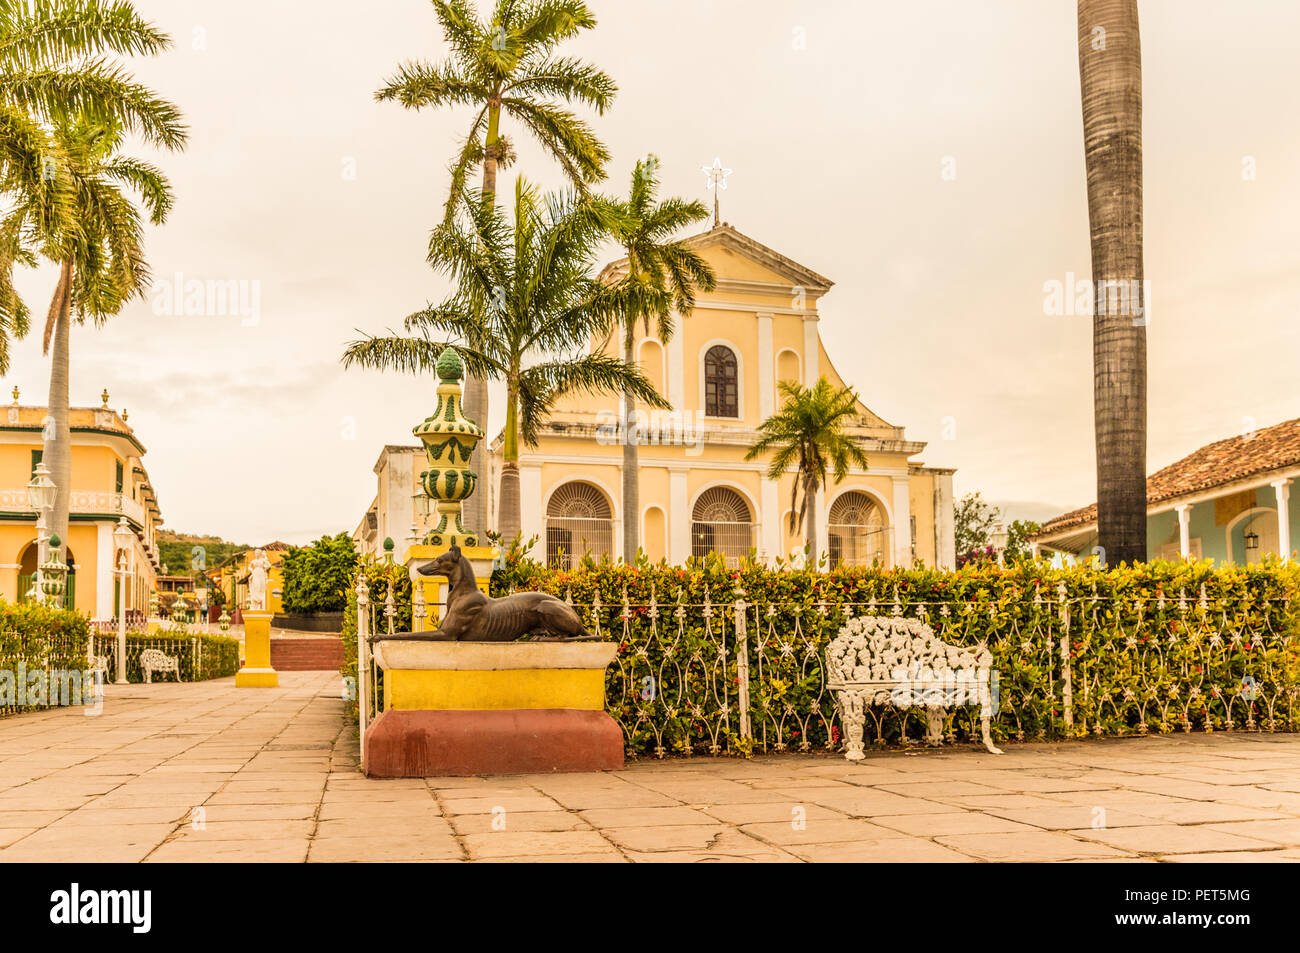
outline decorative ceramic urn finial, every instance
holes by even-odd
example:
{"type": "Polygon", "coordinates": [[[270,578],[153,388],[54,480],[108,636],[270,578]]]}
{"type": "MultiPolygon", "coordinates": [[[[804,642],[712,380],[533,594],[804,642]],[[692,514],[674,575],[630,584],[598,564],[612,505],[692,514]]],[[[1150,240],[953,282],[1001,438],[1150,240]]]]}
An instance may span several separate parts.
{"type": "Polygon", "coordinates": [[[462,411],[460,379],[463,373],[462,361],[455,349],[448,347],[440,354],[436,367],[440,382],[437,389],[438,402],[434,413],[412,431],[424,445],[429,468],[420,475],[424,492],[435,502],[439,517],[439,523],[425,535],[426,545],[473,547],[478,545],[480,527],[466,528],[462,522],[462,504],[474,491],[478,475],[468,468],[472,452],[485,433],[476,423],[465,418],[462,411]]]}
{"type": "Polygon", "coordinates": [[[68,566],[60,560],[60,549],[62,542],[58,534],[52,534],[48,541],[48,557],[40,566],[41,583],[40,587],[46,604],[52,606],[61,606],[68,566]]]}

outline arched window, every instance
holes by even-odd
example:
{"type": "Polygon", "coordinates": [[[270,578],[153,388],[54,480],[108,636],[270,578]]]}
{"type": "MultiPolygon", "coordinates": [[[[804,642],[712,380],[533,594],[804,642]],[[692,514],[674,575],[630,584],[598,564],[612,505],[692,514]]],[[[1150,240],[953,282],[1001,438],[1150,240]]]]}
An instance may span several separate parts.
{"type": "Polygon", "coordinates": [[[556,489],[548,502],[546,516],[546,548],[547,564],[556,568],[571,569],[575,557],[590,554],[597,559],[614,554],[612,508],[603,493],[592,484],[574,481],[563,485],[556,489]]]}
{"type": "MultiPolygon", "coordinates": [[[[38,553],[37,544],[34,540],[22,552],[19,559],[17,602],[22,603],[30,601],[30,591],[33,584],[38,566],[38,553]]],[[[61,558],[68,567],[64,580],[63,609],[75,609],[76,561],[71,549],[65,546],[61,558]]]]}
{"type": "Polygon", "coordinates": [[[706,352],[704,361],[705,383],[705,412],[707,416],[738,418],[738,375],[737,360],[733,351],[724,345],[715,345],[706,352]]]}
{"type": "Polygon", "coordinates": [[[755,527],[749,505],[739,493],[726,487],[712,487],[701,494],[694,505],[691,532],[693,556],[703,557],[714,551],[721,554],[729,566],[735,566],[755,545],[755,527]]]}
{"type": "Polygon", "coordinates": [[[877,561],[887,566],[889,562],[889,534],[883,511],[868,494],[857,491],[849,491],[838,497],[832,505],[828,515],[828,553],[832,566],[842,563],[849,565],[869,565],[877,561]]]}

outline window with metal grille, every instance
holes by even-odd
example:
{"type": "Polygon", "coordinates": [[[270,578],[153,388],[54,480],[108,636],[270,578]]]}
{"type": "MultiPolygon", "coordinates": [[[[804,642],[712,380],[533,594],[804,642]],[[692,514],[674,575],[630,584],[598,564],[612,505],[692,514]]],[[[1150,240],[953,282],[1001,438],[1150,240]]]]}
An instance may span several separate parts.
{"type": "Polygon", "coordinates": [[[869,565],[876,561],[889,565],[889,533],[882,508],[867,494],[857,491],[849,491],[836,499],[828,514],[828,534],[827,547],[832,566],[842,563],[849,565],[869,565]]]}
{"type": "Polygon", "coordinates": [[[563,485],[555,490],[548,503],[546,517],[546,549],[548,565],[558,568],[572,568],[574,559],[588,553],[597,559],[614,554],[614,524],[611,505],[602,492],[591,484],[575,481],[563,485]]]}
{"type": "Polygon", "coordinates": [[[692,556],[703,557],[714,551],[720,554],[734,567],[755,546],[755,527],[749,505],[739,493],[726,487],[713,487],[703,492],[694,504],[691,531],[692,556]]]}
{"type": "Polygon", "coordinates": [[[738,417],[738,376],[736,355],[725,345],[714,345],[705,353],[705,412],[707,416],[724,417],[738,417]]]}

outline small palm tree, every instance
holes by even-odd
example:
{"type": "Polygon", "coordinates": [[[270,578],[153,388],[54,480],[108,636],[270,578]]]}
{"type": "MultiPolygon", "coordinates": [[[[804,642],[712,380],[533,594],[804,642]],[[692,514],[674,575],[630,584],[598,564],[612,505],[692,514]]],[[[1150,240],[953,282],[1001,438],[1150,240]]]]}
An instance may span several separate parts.
{"type": "Polygon", "coordinates": [[[162,224],[174,202],[170,187],[162,172],[148,163],[118,154],[122,141],[121,127],[105,126],[85,116],[56,126],[51,134],[60,160],[54,176],[73,214],[48,220],[42,196],[19,196],[17,204],[0,224],[0,234],[26,236],[32,246],[23,251],[30,260],[38,255],[59,265],[59,278],[47,312],[43,337],[43,352],[52,356],[48,412],[50,423],[45,432],[43,456],[57,489],[49,531],[66,541],[70,491],[69,376],[71,323],[84,323],[87,318],[99,327],[133,298],[145,296],[151,279],[143,248],[143,219],[127,192],[137,192],[153,224],[162,224]]]}
{"type": "Polygon", "coordinates": [[[30,312],[11,283],[15,265],[33,266],[37,260],[25,239],[24,228],[46,235],[73,229],[74,200],[56,170],[67,163],[59,156],[59,142],[49,133],[48,126],[79,116],[138,135],[147,143],[169,149],[181,149],[187,136],[178,108],[138,83],[107,56],[154,55],[170,47],[170,37],[139,16],[126,0],[28,0],[22,3],[0,3],[0,189],[10,207],[21,204],[28,210],[25,219],[9,218],[9,228],[0,231],[0,374],[9,371],[9,337],[22,338],[30,327],[30,312]]]}
{"type": "Polygon", "coordinates": [[[1109,564],[1144,562],[1147,554],[1146,443],[1147,427],[1147,343],[1144,316],[1142,185],[1141,62],[1137,0],[1078,0],[1077,27],[1094,295],[1094,404],[1099,544],[1109,564]],[[1116,281],[1133,290],[1137,309],[1112,309],[1108,290],[1116,281]]]}
{"type": "Polygon", "coordinates": [[[453,226],[435,231],[436,254],[451,266],[458,283],[456,292],[443,304],[414,313],[405,320],[405,329],[415,335],[370,337],[349,344],[342,359],[344,365],[422,373],[433,370],[441,351],[454,343],[468,371],[505,382],[507,399],[500,495],[499,531],[509,540],[520,533],[519,441],[536,446],[543,423],[560,397],[573,392],[629,393],[654,407],[668,406],[636,366],[601,353],[583,352],[617,315],[619,300],[613,289],[589,276],[598,243],[618,224],[606,203],[573,194],[543,198],[520,177],[517,181],[512,221],[477,196],[468,196],[453,226]]]}
{"type": "MultiPolygon", "coordinates": [[[[602,113],[613,101],[617,86],[605,73],[582,61],[553,55],[558,45],[597,24],[586,4],[577,0],[496,0],[491,16],[483,21],[467,0],[431,0],[435,15],[451,51],[450,59],[440,64],[417,62],[402,64],[375,94],[377,101],[396,101],[411,109],[469,106],[475,111],[466,136],[452,167],[443,225],[449,225],[473,170],[482,165],[481,201],[495,203],[497,172],[508,167],[514,156],[513,144],[500,128],[503,114],[519,123],[561,165],[570,181],[579,188],[601,179],[608,152],[587,124],[559,104],[581,102],[602,113]]],[[[486,428],[489,411],[487,382],[471,374],[465,385],[465,414],[486,428]]],[[[466,502],[466,517],[477,530],[485,529],[487,511],[482,493],[466,502]]],[[[482,472],[485,448],[480,444],[473,453],[471,465],[482,472]]]]}
{"type": "MultiPolygon", "coordinates": [[[[713,291],[717,280],[710,264],[683,241],[670,238],[683,227],[706,218],[709,213],[703,202],[671,198],[656,203],[658,159],[652,155],[634,166],[628,200],[612,202],[622,221],[617,230],[617,239],[623,245],[627,261],[627,273],[618,281],[616,291],[621,301],[619,320],[622,331],[625,363],[636,364],[634,348],[638,325],[649,335],[653,319],[658,339],[666,343],[673,333],[672,307],[685,314],[695,306],[695,290],[713,291]]],[[[634,396],[626,391],[623,396],[624,460],[622,474],[624,525],[624,562],[634,564],[639,546],[639,486],[638,445],[630,436],[629,418],[634,409],[634,396]]]]}
{"type": "Polygon", "coordinates": [[[779,383],[783,399],[782,408],[759,426],[760,438],[747,450],[746,461],[772,452],[767,473],[768,479],[779,480],[793,464],[796,470],[791,493],[790,531],[795,532],[804,526],[805,545],[810,565],[817,559],[815,491],[819,487],[826,488],[828,464],[837,483],[843,480],[852,464],[866,470],[868,463],[865,453],[843,430],[844,421],[856,414],[857,394],[849,386],[836,391],[823,375],[811,389],[789,381],[779,383]]]}

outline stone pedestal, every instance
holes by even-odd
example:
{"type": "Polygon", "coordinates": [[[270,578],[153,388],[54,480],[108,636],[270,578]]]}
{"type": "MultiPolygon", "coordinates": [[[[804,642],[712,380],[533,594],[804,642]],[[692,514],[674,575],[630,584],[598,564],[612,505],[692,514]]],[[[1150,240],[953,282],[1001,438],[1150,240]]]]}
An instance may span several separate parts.
{"type": "Polygon", "coordinates": [[[270,611],[244,610],[243,615],[245,632],[244,647],[244,665],[236,674],[236,687],[278,687],[278,674],[271,665],[270,652],[270,626],[274,613],[270,611]]]}
{"type": "Polygon", "coordinates": [[[385,710],[366,728],[364,772],[373,777],[411,777],[614,770],[623,767],[623,734],[604,708],[605,671],[616,655],[615,643],[485,643],[388,641],[375,644],[375,661],[384,670],[385,710]]]}

